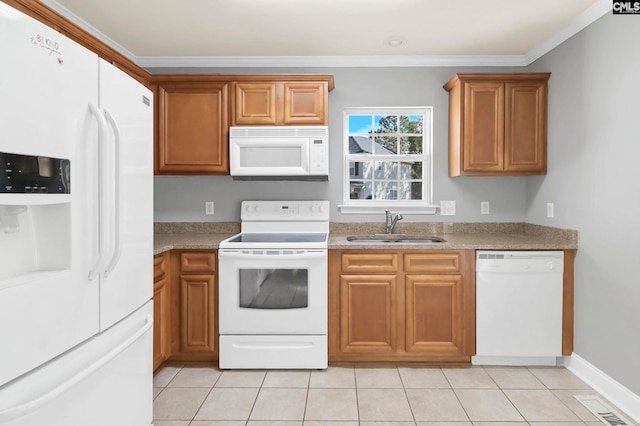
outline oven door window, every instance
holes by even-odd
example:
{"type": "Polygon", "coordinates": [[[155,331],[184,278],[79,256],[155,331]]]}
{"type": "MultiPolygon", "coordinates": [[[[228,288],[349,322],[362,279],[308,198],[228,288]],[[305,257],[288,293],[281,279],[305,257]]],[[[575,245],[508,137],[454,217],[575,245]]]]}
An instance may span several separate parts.
{"type": "Polygon", "coordinates": [[[309,274],[307,269],[239,269],[239,299],[240,307],[252,309],[295,309],[308,307],[309,274]]]}

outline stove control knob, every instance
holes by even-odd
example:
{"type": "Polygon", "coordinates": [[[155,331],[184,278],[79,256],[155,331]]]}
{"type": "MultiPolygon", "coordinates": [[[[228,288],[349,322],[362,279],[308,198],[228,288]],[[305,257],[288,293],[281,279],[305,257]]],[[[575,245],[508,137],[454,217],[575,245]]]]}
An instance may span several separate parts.
{"type": "Polygon", "coordinates": [[[255,212],[260,212],[261,210],[262,209],[258,206],[257,206],[254,208],[255,212]]]}
{"type": "Polygon", "coordinates": [[[324,210],[324,208],[321,204],[318,208],[319,213],[320,212],[323,212],[324,210]]]}
{"type": "Polygon", "coordinates": [[[316,206],[312,205],[310,208],[311,212],[315,212],[316,210],[316,206]]]}

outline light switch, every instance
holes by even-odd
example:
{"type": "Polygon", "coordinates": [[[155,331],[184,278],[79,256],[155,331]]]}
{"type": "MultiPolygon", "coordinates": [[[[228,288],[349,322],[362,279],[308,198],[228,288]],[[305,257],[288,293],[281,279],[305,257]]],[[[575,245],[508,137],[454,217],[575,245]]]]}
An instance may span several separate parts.
{"type": "Polygon", "coordinates": [[[554,216],[554,203],[547,203],[547,218],[553,218],[554,216]]]}

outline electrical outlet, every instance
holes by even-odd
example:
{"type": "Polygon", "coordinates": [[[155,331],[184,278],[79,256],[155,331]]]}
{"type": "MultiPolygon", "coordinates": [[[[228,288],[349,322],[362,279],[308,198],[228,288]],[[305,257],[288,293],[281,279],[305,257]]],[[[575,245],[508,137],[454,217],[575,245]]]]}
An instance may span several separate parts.
{"type": "Polygon", "coordinates": [[[208,215],[214,215],[214,202],[212,201],[208,201],[206,202],[205,203],[205,214],[208,215]]]}
{"type": "Polygon", "coordinates": [[[456,215],[456,201],[454,200],[442,200],[440,204],[440,212],[441,216],[447,216],[452,215],[450,216],[456,215]]]}
{"type": "Polygon", "coordinates": [[[486,215],[490,214],[490,202],[488,201],[482,201],[481,204],[481,214],[486,215]]]}
{"type": "Polygon", "coordinates": [[[546,206],[547,212],[547,218],[553,218],[554,216],[554,203],[547,203],[547,208],[546,206]]]}

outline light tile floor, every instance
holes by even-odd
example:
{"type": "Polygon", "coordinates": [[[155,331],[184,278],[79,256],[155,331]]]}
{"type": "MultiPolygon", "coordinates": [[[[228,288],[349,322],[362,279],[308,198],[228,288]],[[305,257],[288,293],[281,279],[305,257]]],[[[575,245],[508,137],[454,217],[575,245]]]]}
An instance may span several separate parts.
{"type": "MultiPolygon", "coordinates": [[[[222,371],[212,367],[192,367],[166,366],[154,376],[154,426],[237,426],[243,425],[268,426],[276,425],[289,426],[406,426],[550,426],[603,425],[572,396],[597,393],[566,369],[551,367],[472,367],[468,368],[356,367],[331,367],[323,371],[288,371],[280,370],[258,371],[222,371]]],[[[612,407],[624,415],[621,410],[609,403],[612,407]]]]}

